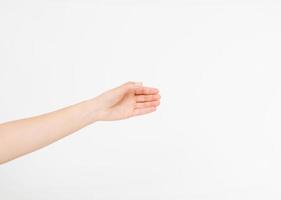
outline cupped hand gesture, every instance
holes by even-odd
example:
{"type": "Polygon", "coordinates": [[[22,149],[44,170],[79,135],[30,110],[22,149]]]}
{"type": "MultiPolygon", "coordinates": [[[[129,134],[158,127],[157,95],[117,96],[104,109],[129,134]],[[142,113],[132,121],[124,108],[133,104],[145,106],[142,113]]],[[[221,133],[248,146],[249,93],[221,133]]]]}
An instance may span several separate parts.
{"type": "Polygon", "coordinates": [[[132,82],[128,82],[116,88],[110,90],[98,96],[94,99],[96,107],[98,110],[98,121],[106,121],[119,120],[129,118],[135,116],[142,115],[156,111],[156,107],[160,105],[160,97],[158,89],[154,88],[148,87],[143,86],[142,83],[132,82]]]}

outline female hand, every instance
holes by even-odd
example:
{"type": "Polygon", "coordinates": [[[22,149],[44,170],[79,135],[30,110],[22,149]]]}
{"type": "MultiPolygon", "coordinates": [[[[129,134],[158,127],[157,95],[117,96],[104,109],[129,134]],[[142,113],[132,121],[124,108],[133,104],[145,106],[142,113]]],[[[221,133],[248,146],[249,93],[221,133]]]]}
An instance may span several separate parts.
{"type": "Polygon", "coordinates": [[[110,90],[98,96],[92,100],[93,104],[96,109],[94,109],[95,115],[97,121],[103,121],[120,120],[139,115],[141,115],[156,111],[156,107],[160,105],[160,97],[158,89],[149,87],[142,86],[142,83],[129,82],[110,90]]]}

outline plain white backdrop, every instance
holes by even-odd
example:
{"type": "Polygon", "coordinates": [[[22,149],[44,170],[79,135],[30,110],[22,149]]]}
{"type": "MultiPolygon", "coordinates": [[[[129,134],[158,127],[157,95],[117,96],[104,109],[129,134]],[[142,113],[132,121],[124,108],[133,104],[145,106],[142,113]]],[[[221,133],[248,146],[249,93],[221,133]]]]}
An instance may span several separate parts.
{"type": "Polygon", "coordinates": [[[97,123],[78,132],[43,149],[15,160],[0,167],[0,200],[47,200],[51,199],[70,200],[118,200],[187,200],[246,200],[281,199],[281,36],[281,4],[273,1],[133,1],[126,0],[116,1],[10,1],[0,0],[0,122],[36,115],[51,111],[95,96],[104,91],[127,81],[143,81],[146,85],[158,87],[161,91],[162,104],[156,113],[123,121],[97,123]]]}

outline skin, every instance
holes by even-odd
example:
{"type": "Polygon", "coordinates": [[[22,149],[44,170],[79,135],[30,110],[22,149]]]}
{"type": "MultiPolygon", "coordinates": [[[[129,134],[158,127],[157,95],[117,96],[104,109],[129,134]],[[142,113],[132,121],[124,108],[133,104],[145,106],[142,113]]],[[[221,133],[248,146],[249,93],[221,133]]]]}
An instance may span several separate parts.
{"type": "Polygon", "coordinates": [[[133,82],[129,82],[112,89],[94,98],[64,108],[59,110],[41,115],[0,124],[0,164],[2,164],[24,155],[32,152],[48,145],[77,131],[82,128],[98,121],[108,121],[121,120],[140,115],[142,115],[154,112],[160,103],[160,97],[159,92],[156,88],[146,87],[139,83],[133,82]]]}

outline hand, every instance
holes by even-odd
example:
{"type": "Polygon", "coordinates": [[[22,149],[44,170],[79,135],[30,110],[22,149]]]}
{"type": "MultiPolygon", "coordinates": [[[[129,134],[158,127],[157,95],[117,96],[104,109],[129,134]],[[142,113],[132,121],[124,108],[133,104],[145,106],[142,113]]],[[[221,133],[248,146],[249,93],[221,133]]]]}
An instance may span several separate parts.
{"type": "Polygon", "coordinates": [[[159,91],[155,88],[148,87],[144,87],[141,83],[129,82],[116,88],[110,90],[104,93],[93,99],[95,107],[95,114],[97,118],[96,121],[106,121],[119,120],[129,118],[134,116],[141,115],[149,113],[156,111],[156,107],[160,105],[160,98],[159,91]]]}

